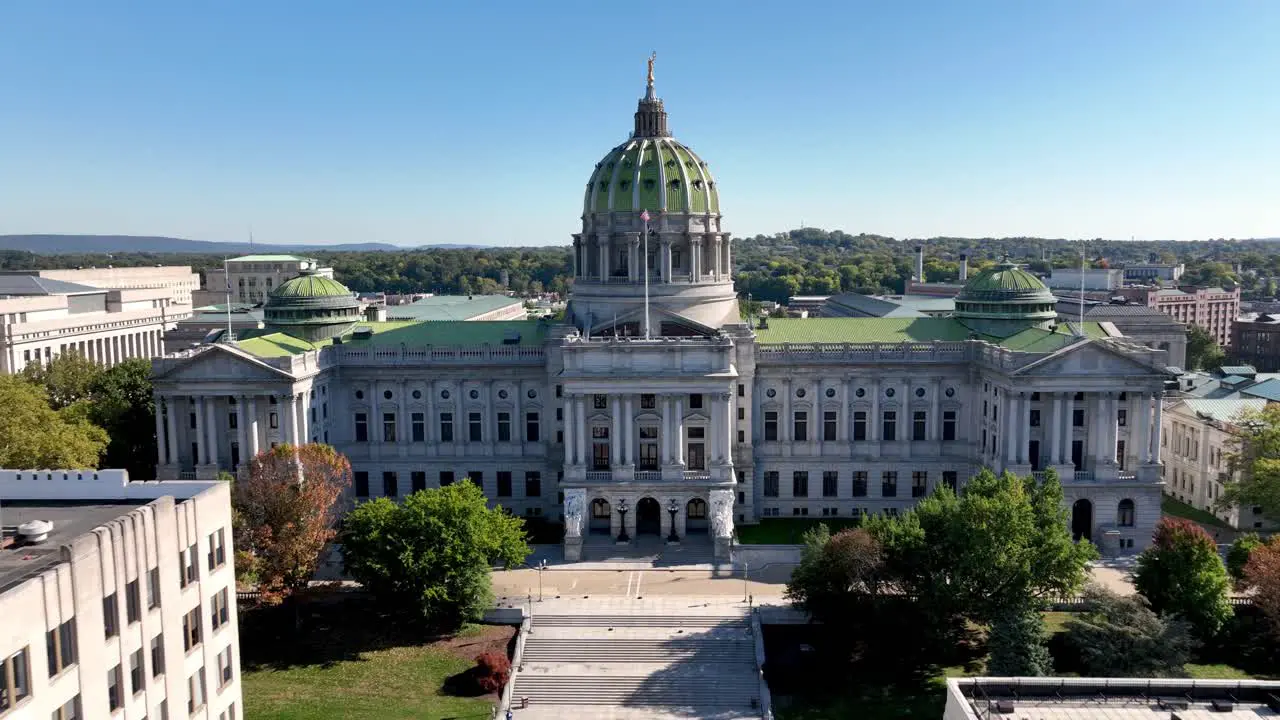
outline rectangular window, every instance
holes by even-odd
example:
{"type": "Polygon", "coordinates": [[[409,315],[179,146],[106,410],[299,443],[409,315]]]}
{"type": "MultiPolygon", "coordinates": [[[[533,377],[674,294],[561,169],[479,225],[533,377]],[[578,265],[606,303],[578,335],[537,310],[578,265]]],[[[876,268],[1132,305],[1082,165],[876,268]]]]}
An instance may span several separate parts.
{"type": "Polygon", "coordinates": [[[383,496],[393,498],[398,496],[398,477],[396,472],[392,471],[384,471],[382,475],[383,487],[383,496]]]}
{"type": "Polygon", "coordinates": [[[226,563],[225,530],[220,528],[208,536],[209,545],[208,560],[209,571],[213,571],[226,563]]]}
{"type": "Polygon", "coordinates": [[[867,496],[868,490],[868,472],[864,471],[856,471],[853,473],[852,486],[852,497],[863,497],[867,496]]]}
{"type": "Polygon", "coordinates": [[[366,413],[356,413],[354,422],[355,430],[355,442],[368,442],[368,422],[366,413]]]}
{"type": "Polygon", "coordinates": [[[526,413],[526,441],[532,443],[540,442],[540,432],[539,413],[535,412],[526,413]]]}
{"type": "Polygon", "coordinates": [[[46,633],[46,645],[48,664],[48,673],[50,678],[54,677],[65,669],[75,664],[78,657],[75,626],[75,619],[71,618],[46,633]]]}
{"type": "Polygon", "coordinates": [[[231,646],[229,646],[222,651],[217,655],[218,671],[218,689],[225,687],[231,681],[233,673],[232,652],[231,646]]]}
{"type": "Polygon", "coordinates": [[[483,488],[483,472],[478,470],[473,470],[468,472],[465,479],[473,483],[478,487],[483,488]]]}
{"type": "Polygon", "coordinates": [[[141,601],[139,581],[136,579],[126,584],[126,619],[128,624],[139,622],[141,613],[141,601]]]}
{"type": "Polygon", "coordinates": [[[272,429],[279,429],[279,420],[277,412],[269,412],[269,427],[272,429]]]}
{"type": "Polygon", "coordinates": [[[882,497],[889,498],[896,497],[897,493],[897,471],[884,471],[882,474],[882,497]]]}
{"type": "Polygon", "coordinates": [[[155,609],[161,605],[160,587],[160,572],[158,567],[152,568],[148,571],[148,609],[155,609]]]}
{"type": "Polygon", "coordinates": [[[807,413],[803,411],[794,411],[793,430],[794,430],[792,440],[798,442],[807,442],[807,413]]]}
{"type": "Polygon", "coordinates": [[[418,492],[426,489],[426,475],[425,471],[411,471],[411,492],[418,492]]]}
{"type": "Polygon", "coordinates": [[[198,646],[201,642],[200,619],[200,609],[198,606],[183,616],[184,650],[188,652],[193,648],[198,646]]]}
{"type": "Polygon", "coordinates": [[[189,413],[189,429],[197,429],[197,418],[196,413],[192,412],[193,413],[189,413]]]}
{"type": "Polygon", "coordinates": [[[441,471],[439,474],[439,487],[446,487],[454,484],[454,473],[451,471],[441,471]]]}
{"type": "Polygon", "coordinates": [[[442,412],[440,415],[440,427],[439,438],[440,442],[453,442],[453,414],[450,412],[442,412]]]}
{"type": "Polygon", "coordinates": [[[838,497],[838,471],[823,471],[823,497],[838,497]]]}
{"type": "Polygon", "coordinates": [[[775,411],[765,411],[764,432],[764,438],[766,442],[776,442],[778,439],[778,413],[775,411]]]}
{"type": "Polygon", "coordinates": [[[1123,427],[1127,426],[1127,409],[1118,409],[1118,426],[1123,427]]]}
{"type": "Polygon", "coordinates": [[[838,413],[834,411],[825,411],[823,418],[823,440],[826,442],[834,442],[837,438],[837,423],[838,413]]]}
{"type": "Polygon", "coordinates": [[[1081,408],[1075,408],[1072,412],[1072,423],[1073,427],[1084,427],[1085,410],[1081,408]]]}
{"type": "Polygon", "coordinates": [[[365,498],[369,497],[369,483],[367,471],[353,471],[353,478],[355,489],[355,495],[361,498],[365,498]]]}
{"type": "Polygon", "coordinates": [[[118,618],[118,601],[117,594],[114,592],[103,598],[103,611],[104,619],[105,637],[110,638],[119,635],[118,618]]]}
{"type": "Polygon", "coordinates": [[[1031,409],[1029,415],[1030,427],[1039,427],[1041,423],[1040,409],[1031,409]]]}
{"type": "Polygon", "coordinates": [[[497,471],[497,482],[496,493],[498,497],[511,497],[512,493],[512,473],[509,471],[497,471]]]}
{"type": "Polygon", "coordinates": [[[703,394],[691,394],[689,397],[689,409],[702,409],[703,405],[703,394]]]}
{"type": "Polygon", "coordinates": [[[944,411],[943,416],[943,441],[954,441],[956,438],[956,429],[957,416],[956,411],[944,411]]]}
{"type": "Polygon", "coordinates": [[[928,484],[927,477],[928,473],[925,471],[912,471],[912,498],[919,498],[924,497],[927,493],[928,484]]]}
{"type": "Polygon", "coordinates": [[[206,704],[206,694],[205,675],[204,668],[200,668],[197,672],[190,676],[188,683],[188,714],[192,714],[202,707],[206,704]]]}
{"type": "Polygon", "coordinates": [[[238,429],[238,417],[235,412],[231,412],[228,416],[228,425],[229,429],[234,430],[238,429]]]}
{"type": "Polygon", "coordinates": [[[468,438],[469,442],[482,442],[482,414],[478,412],[472,412],[468,414],[468,438]]]}
{"type": "Polygon", "coordinates": [[[745,407],[737,407],[737,420],[741,421],[745,420],[745,407]]]}
{"type": "Polygon", "coordinates": [[[525,479],[525,497],[541,497],[541,477],[540,472],[534,471],[527,471],[525,479]]]}
{"type": "Polygon", "coordinates": [[[413,412],[411,415],[411,436],[413,442],[425,442],[425,414],[421,412],[413,412]]]}
{"type": "Polygon", "coordinates": [[[942,471],[944,485],[954,492],[958,490],[958,476],[956,471],[942,471]]]}
{"type": "Polygon", "coordinates": [[[153,678],[161,675],[165,672],[163,634],[158,634],[150,640],[150,654],[152,673],[153,678]]]}
{"type": "MultiPolygon", "coordinates": [[[[78,694],[51,713],[51,720],[84,720],[85,718],[82,712],[81,696],[78,694]]],[[[167,718],[162,718],[162,720],[167,720],[167,718]]]]}
{"type": "Polygon", "coordinates": [[[109,710],[113,712],[119,709],[123,706],[122,670],[119,664],[107,671],[107,683],[109,710]]]}
{"type": "Polygon", "coordinates": [[[497,412],[497,431],[498,435],[497,442],[511,442],[511,416],[509,412],[497,412]]]}
{"type": "Polygon", "coordinates": [[[738,397],[745,397],[745,384],[739,383],[737,386],[737,393],[738,397]]]}
{"type": "Polygon", "coordinates": [[[145,663],[143,650],[139,649],[131,654],[130,659],[130,682],[131,692],[135,694],[142,691],[145,681],[145,663]]]}
{"type": "Polygon", "coordinates": [[[779,497],[779,473],[776,471],[766,471],[764,474],[764,482],[763,495],[766,497],[779,497]]]}
{"type": "Polygon", "coordinates": [[[640,394],[640,405],[641,409],[656,409],[656,396],[653,394],[640,394]]]}
{"type": "Polygon", "coordinates": [[[881,440],[888,442],[892,442],[896,440],[896,411],[885,411],[883,415],[881,440]]]}
{"type": "Polygon", "coordinates": [[[927,427],[926,412],[922,411],[915,411],[913,414],[913,420],[912,437],[913,441],[923,441],[926,439],[927,427]]]}
{"type": "Polygon", "coordinates": [[[184,562],[183,587],[198,580],[198,545],[192,544],[181,558],[184,562]]]}
{"type": "Polygon", "coordinates": [[[384,413],[382,417],[383,433],[383,442],[391,443],[396,442],[396,417],[395,413],[384,413]]]}
{"type": "Polygon", "coordinates": [[[0,666],[0,713],[3,713],[12,707],[17,705],[31,695],[32,677],[31,679],[29,649],[25,647],[4,659],[0,666]]]}
{"type": "Polygon", "coordinates": [[[808,471],[793,471],[793,497],[800,498],[808,497],[808,471]]]}
{"type": "Polygon", "coordinates": [[[853,430],[853,441],[863,441],[867,440],[867,413],[864,411],[855,411],[854,415],[853,430]]]}

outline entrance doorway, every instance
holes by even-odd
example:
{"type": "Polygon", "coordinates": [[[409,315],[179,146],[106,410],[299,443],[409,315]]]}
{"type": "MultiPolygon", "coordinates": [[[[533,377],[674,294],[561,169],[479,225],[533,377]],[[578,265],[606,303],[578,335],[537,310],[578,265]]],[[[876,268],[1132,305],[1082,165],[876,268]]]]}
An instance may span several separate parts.
{"type": "Polygon", "coordinates": [[[1084,540],[1091,540],[1091,536],[1093,520],[1093,510],[1092,503],[1084,498],[1075,502],[1072,507],[1071,527],[1073,539],[1077,541],[1084,540]]]}
{"type": "Polygon", "coordinates": [[[706,534],[708,530],[707,513],[707,505],[705,501],[699,498],[694,498],[687,503],[686,510],[686,534],[693,535],[706,534]]]}
{"type": "Polygon", "coordinates": [[[589,534],[611,535],[611,507],[608,501],[602,498],[598,498],[592,501],[591,508],[591,516],[589,522],[589,534]]]}
{"type": "Polygon", "coordinates": [[[650,497],[645,497],[638,502],[635,509],[636,535],[659,535],[661,531],[661,506],[656,500],[650,497]]]}
{"type": "Polygon", "coordinates": [[[1028,458],[1033,471],[1039,471],[1044,469],[1040,461],[1040,444],[1038,440],[1030,440],[1029,445],[1028,458]]]}

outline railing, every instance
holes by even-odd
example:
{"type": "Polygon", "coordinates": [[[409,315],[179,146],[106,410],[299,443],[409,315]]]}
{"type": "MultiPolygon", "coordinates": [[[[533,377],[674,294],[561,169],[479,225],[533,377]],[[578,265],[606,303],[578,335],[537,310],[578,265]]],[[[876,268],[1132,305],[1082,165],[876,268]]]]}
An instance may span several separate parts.
{"type": "Polygon", "coordinates": [[[711,475],[710,471],[704,470],[685,470],[683,473],[683,479],[687,481],[702,481],[711,479],[711,475]]]}
{"type": "Polygon", "coordinates": [[[587,482],[608,482],[612,480],[612,471],[608,470],[594,470],[585,472],[587,482]]]}
{"type": "Polygon", "coordinates": [[[197,473],[194,471],[180,471],[178,474],[178,480],[197,480],[197,473]]]}
{"type": "Polygon", "coordinates": [[[1120,471],[1117,475],[1117,479],[1122,480],[1130,481],[1136,479],[1136,473],[1127,471],[1120,471]]]}
{"type": "Polygon", "coordinates": [[[970,356],[968,341],[938,341],[926,343],[786,343],[779,345],[761,345],[757,346],[758,364],[780,364],[808,358],[821,359],[825,362],[835,361],[864,362],[894,361],[901,362],[956,362],[968,360],[970,356]]]}
{"type": "Polygon", "coordinates": [[[341,346],[332,347],[327,350],[349,364],[385,364],[390,365],[411,362],[415,364],[430,363],[471,365],[481,363],[543,365],[545,361],[545,352],[543,346],[497,346],[486,345],[470,347],[450,347],[430,346],[423,348],[392,347],[380,348],[357,348],[341,346]]]}
{"type": "Polygon", "coordinates": [[[1038,482],[1042,482],[1046,479],[1047,475],[1046,471],[1032,471],[1032,477],[1038,482]]]}
{"type": "Polygon", "coordinates": [[[1092,482],[1094,479],[1094,474],[1090,471],[1075,471],[1073,474],[1074,481],[1079,482],[1092,482]]]}
{"type": "Polygon", "coordinates": [[[662,481],[662,472],[653,470],[639,470],[634,472],[634,480],[638,482],[658,482],[662,481]]]}

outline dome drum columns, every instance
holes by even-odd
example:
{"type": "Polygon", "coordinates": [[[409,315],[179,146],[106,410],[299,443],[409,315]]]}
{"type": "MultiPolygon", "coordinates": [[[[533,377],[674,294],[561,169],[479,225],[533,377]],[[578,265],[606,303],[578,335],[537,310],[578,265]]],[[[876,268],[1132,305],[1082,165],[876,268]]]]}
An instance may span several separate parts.
{"type": "Polygon", "coordinates": [[[701,233],[674,231],[651,231],[647,248],[652,264],[645,255],[645,244],[641,232],[574,234],[573,253],[575,279],[580,282],[619,283],[643,283],[645,270],[649,270],[649,282],[688,282],[692,283],[721,282],[731,278],[731,259],[729,235],[724,233],[701,233]]]}

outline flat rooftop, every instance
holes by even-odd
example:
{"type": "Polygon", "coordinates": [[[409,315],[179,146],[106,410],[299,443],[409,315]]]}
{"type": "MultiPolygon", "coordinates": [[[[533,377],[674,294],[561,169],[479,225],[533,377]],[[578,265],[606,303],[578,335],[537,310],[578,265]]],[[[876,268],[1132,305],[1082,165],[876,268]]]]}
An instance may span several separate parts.
{"type": "Polygon", "coordinates": [[[986,720],[1033,718],[1037,720],[1209,720],[1280,718],[1280,682],[1174,679],[1048,678],[973,678],[948,681],[948,717],[962,717],[986,720]],[[956,704],[962,705],[966,715],[953,715],[952,710],[956,704]]]}
{"type": "Polygon", "coordinates": [[[387,308],[387,319],[394,320],[442,321],[459,320],[464,321],[509,306],[523,303],[522,299],[499,294],[497,295],[435,295],[417,300],[407,305],[391,306],[387,308]]]}
{"type": "Polygon", "coordinates": [[[0,523],[3,529],[3,541],[8,544],[0,549],[0,594],[26,580],[43,572],[60,562],[60,549],[75,538],[147,504],[151,500],[123,501],[29,501],[0,499],[0,523]],[[14,542],[18,525],[34,520],[43,520],[53,523],[53,529],[45,541],[35,545],[18,544],[14,542]]]}

